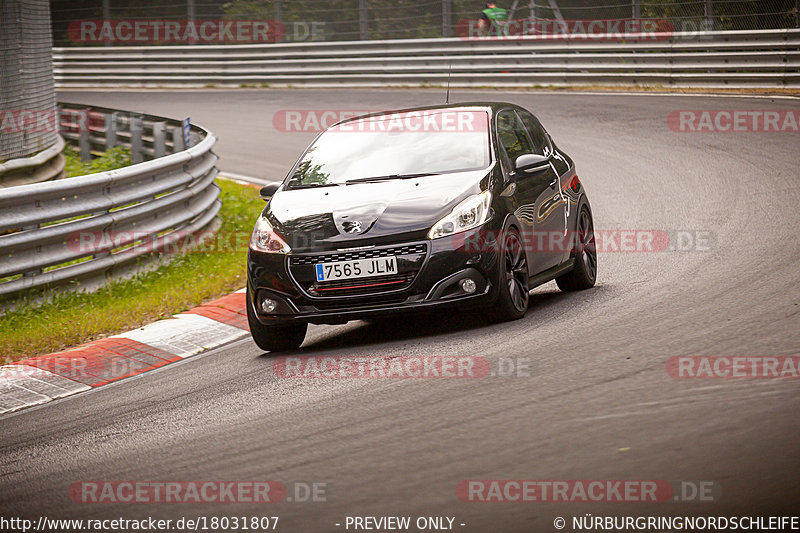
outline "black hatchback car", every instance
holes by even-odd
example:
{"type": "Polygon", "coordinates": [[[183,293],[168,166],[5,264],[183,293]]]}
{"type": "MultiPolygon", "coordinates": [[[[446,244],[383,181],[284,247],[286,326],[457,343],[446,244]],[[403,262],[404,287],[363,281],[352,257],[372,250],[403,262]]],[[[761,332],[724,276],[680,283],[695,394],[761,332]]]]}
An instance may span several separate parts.
{"type": "Polygon", "coordinates": [[[527,312],[529,289],[554,279],[562,290],[583,290],[595,284],[597,265],[591,208],[571,158],[559,149],[534,115],[523,108],[509,103],[469,103],[378,113],[342,121],[322,132],[308,147],[282,183],[265,186],[261,193],[267,204],[257,222],[250,242],[247,269],[247,310],[252,337],[261,349],[275,351],[300,347],[309,323],[334,324],[390,313],[458,307],[489,310],[498,320],[518,319],[527,312]]]}

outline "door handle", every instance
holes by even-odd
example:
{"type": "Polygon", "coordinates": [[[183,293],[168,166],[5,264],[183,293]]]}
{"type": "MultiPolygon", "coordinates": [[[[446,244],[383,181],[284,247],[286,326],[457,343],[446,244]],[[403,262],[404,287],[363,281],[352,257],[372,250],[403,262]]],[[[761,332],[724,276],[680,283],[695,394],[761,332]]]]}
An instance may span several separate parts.
{"type": "Polygon", "coordinates": [[[549,186],[550,188],[554,188],[556,184],[557,183],[559,178],[557,177],[550,182],[549,186]]]}

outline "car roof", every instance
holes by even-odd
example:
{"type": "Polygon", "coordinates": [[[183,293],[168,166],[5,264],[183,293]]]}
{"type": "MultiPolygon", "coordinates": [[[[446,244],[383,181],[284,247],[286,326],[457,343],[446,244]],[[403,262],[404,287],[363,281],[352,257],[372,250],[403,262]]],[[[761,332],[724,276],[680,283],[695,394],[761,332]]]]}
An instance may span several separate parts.
{"type": "Polygon", "coordinates": [[[457,103],[426,106],[389,110],[379,111],[345,119],[338,122],[330,127],[354,121],[362,120],[366,118],[395,114],[425,111],[456,110],[471,111],[481,110],[489,112],[491,115],[501,109],[510,107],[523,109],[520,106],[506,102],[476,101],[478,102],[461,102],[457,103]]]}

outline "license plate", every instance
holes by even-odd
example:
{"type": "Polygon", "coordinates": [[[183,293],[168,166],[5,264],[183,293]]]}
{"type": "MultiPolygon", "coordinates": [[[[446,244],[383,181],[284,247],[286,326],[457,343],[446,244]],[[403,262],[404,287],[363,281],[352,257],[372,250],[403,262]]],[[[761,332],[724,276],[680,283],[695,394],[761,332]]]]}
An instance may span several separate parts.
{"type": "Polygon", "coordinates": [[[318,282],[346,279],[370,277],[397,274],[396,258],[393,256],[365,259],[324,263],[315,264],[316,278],[318,282]]]}

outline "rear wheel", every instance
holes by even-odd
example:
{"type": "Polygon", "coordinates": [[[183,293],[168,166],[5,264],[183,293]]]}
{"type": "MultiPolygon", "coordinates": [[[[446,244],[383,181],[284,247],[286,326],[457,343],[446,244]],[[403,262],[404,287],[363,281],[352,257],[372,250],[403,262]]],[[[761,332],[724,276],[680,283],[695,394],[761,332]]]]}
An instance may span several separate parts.
{"type": "Polygon", "coordinates": [[[307,323],[277,326],[265,326],[258,322],[248,297],[247,309],[248,322],[252,338],[258,347],[265,351],[275,352],[293,350],[300,347],[305,337],[308,327],[307,323]]]}
{"type": "Polygon", "coordinates": [[[578,219],[578,231],[576,237],[576,246],[574,254],[575,267],[568,273],[556,278],[557,285],[563,291],[572,291],[588,289],[595,285],[597,270],[597,258],[596,245],[591,214],[585,205],[581,210],[578,219]]]}
{"type": "Polygon", "coordinates": [[[499,268],[499,295],[494,310],[494,315],[497,320],[506,321],[520,319],[526,312],[528,307],[529,293],[529,276],[526,255],[517,230],[512,228],[505,232],[503,243],[499,268]]]}

